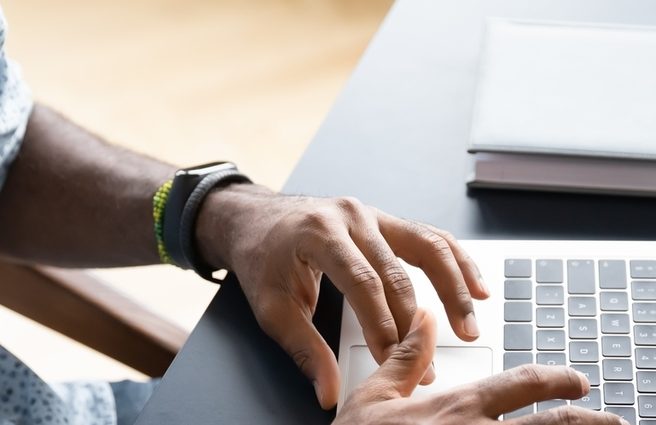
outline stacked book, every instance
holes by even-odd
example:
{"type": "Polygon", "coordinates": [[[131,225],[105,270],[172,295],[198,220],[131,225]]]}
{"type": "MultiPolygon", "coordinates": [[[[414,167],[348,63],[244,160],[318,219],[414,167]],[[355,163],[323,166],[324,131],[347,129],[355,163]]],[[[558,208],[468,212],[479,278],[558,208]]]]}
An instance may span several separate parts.
{"type": "Polygon", "coordinates": [[[656,196],[656,28],[651,27],[490,19],[486,25],[486,33],[481,53],[469,151],[474,155],[474,168],[467,182],[470,187],[501,188],[651,196],[656,196]]]}

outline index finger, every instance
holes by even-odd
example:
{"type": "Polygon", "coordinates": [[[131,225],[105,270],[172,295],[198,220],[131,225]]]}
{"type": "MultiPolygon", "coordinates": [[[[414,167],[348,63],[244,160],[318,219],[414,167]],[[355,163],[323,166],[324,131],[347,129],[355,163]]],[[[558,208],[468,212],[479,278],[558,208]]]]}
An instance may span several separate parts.
{"type": "MultiPolygon", "coordinates": [[[[381,232],[396,254],[410,264],[420,268],[424,271],[435,288],[443,304],[451,326],[457,336],[466,341],[471,341],[479,337],[479,332],[475,317],[470,288],[477,295],[482,296],[478,280],[471,277],[471,272],[467,272],[468,280],[462,270],[447,239],[429,228],[409,221],[400,219],[379,211],[378,215],[381,232]]],[[[466,268],[471,271],[471,266],[466,268]]]]}
{"type": "Polygon", "coordinates": [[[391,350],[397,346],[399,342],[398,331],[395,320],[388,305],[382,281],[376,271],[354,242],[346,229],[336,226],[330,231],[331,237],[310,241],[311,247],[303,247],[301,256],[315,268],[322,270],[344,295],[352,307],[363,329],[363,334],[373,356],[379,364],[385,360],[391,350]]]}
{"type": "Polygon", "coordinates": [[[533,403],[554,399],[578,399],[589,392],[589,384],[586,378],[580,373],[569,367],[564,367],[537,365],[524,365],[480,381],[472,385],[463,388],[462,392],[474,392],[480,402],[480,407],[486,416],[495,418],[502,414],[514,411],[533,403]]]}

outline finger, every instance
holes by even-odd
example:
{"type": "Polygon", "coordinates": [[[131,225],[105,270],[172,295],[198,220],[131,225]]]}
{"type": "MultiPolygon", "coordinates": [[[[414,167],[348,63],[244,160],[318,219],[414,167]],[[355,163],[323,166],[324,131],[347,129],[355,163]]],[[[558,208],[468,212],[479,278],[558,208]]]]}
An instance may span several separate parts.
{"type": "Polygon", "coordinates": [[[546,366],[540,365],[524,365],[480,381],[469,388],[462,390],[476,392],[482,411],[489,417],[497,417],[502,414],[513,411],[533,403],[554,399],[578,399],[589,392],[589,384],[585,376],[571,368],[567,367],[546,366]]]}
{"type": "Polygon", "coordinates": [[[403,339],[408,332],[417,308],[415,295],[412,283],[396,256],[380,233],[377,228],[368,227],[364,229],[353,229],[352,234],[353,240],[381,279],[388,305],[396,323],[399,340],[403,339]]]}
{"type": "Polygon", "coordinates": [[[568,424],[591,425],[630,425],[615,414],[594,411],[577,407],[562,407],[549,410],[533,415],[528,415],[512,420],[504,421],[504,424],[511,425],[557,425],[568,424]]]}
{"type": "Polygon", "coordinates": [[[291,357],[305,376],[312,381],[319,402],[322,408],[330,409],[336,405],[339,391],[340,382],[338,365],[334,354],[330,348],[311,322],[311,318],[302,313],[301,309],[287,295],[279,296],[268,296],[268,303],[258,308],[258,321],[263,330],[283,348],[291,357]]]}
{"type": "Polygon", "coordinates": [[[406,338],[399,344],[389,357],[380,367],[361,387],[368,389],[368,401],[385,400],[410,396],[425,374],[432,361],[436,343],[436,328],[433,316],[425,310],[418,309],[406,338]]]}
{"type": "Polygon", "coordinates": [[[449,244],[444,238],[426,227],[379,212],[378,216],[381,232],[395,253],[409,263],[420,268],[424,271],[435,288],[443,304],[452,328],[458,337],[467,341],[471,341],[477,338],[480,334],[475,316],[470,292],[460,267],[454,256],[449,244]]]}
{"type": "Polygon", "coordinates": [[[379,364],[383,362],[399,342],[397,326],[386,300],[383,284],[375,270],[353,241],[346,228],[337,226],[331,230],[331,236],[328,240],[319,238],[310,244],[314,247],[303,249],[302,260],[307,262],[313,267],[325,272],[331,280],[344,295],[352,307],[362,327],[365,339],[374,357],[379,364]]]}
{"type": "Polygon", "coordinates": [[[487,299],[490,295],[489,290],[485,284],[483,277],[478,267],[474,261],[460,245],[455,237],[448,232],[427,224],[417,223],[426,227],[442,237],[447,242],[462,273],[468,288],[473,297],[480,300],[487,299]]]}
{"type": "MultiPolygon", "coordinates": [[[[398,259],[376,227],[376,223],[369,223],[369,226],[359,226],[351,230],[353,240],[381,279],[388,305],[396,323],[399,341],[406,336],[411,324],[417,308],[415,293],[412,283],[398,259]]],[[[435,372],[432,364],[420,384],[425,385],[432,383],[435,378],[435,372]]]]}

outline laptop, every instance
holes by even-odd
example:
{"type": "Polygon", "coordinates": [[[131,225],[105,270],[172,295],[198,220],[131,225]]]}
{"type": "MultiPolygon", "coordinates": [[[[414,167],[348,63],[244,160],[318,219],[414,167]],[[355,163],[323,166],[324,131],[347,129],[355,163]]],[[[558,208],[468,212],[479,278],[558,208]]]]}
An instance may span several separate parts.
{"type": "MultiPolygon", "coordinates": [[[[449,326],[443,307],[432,285],[421,270],[404,264],[414,286],[418,305],[431,310],[437,319],[438,343],[435,355],[436,381],[428,386],[418,387],[412,396],[417,397],[450,389],[528,363],[571,366],[585,374],[592,385],[588,396],[572,402],[561,400],[544,402],[507,414],[504,418],[512,418],[567,404],[619,414],[632,424],[653,425],[649,418],[656,418],[656,242],[612,241],[567,241],[466,240],[460,242],[476,262],[492,295],[487,301],[474,301],[481,337],[471,344],[459,340],[449,326]]],[[[352,390],[378,368],[366,345],[361,328],[351,307],[344,302],[339,353],[339,365],[342,378],[338,410],[352,390]]]]}

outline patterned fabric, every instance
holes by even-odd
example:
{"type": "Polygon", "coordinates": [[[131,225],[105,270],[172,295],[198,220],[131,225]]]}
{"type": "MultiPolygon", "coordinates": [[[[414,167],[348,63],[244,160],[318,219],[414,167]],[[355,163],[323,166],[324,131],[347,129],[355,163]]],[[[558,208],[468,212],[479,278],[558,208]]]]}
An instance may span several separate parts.
{"type": "Polygon", "coordinates": [[[4,46],[6,31],[4,15],[0,8],[0,190],[4,182],[9,165],[16,155],[23,137],[32,106],[31,93],[21,77],[19,67],[5,57],[4,46]]]}
{"type": "Polygon", "coordinates": [[[117,424],[116,409],[113,393],[109,384],[105,382],[79,382],[49,385],[42,380],[31,370],[4,347],[0,346],[0,425],[113,425],[117,424]]]}
{"type": "MultiPolygon", "coordinates": [[[[78,382],[49,385],[41,379],[21,361],[0,345],[0,425],[132,425],[138,413],[152,393],[156,382],[110,384],[106,382],[78,382]],[[118,410],[120,418],[116,418],[118,410]]],[[[21,78],[18,66],[5,57],[4,48],[6,29],[4,16],[0,7],[0,191],[4,183],[10,165],[18,152],[32,107],[31,95],[28,88],[21,78]]]]}

